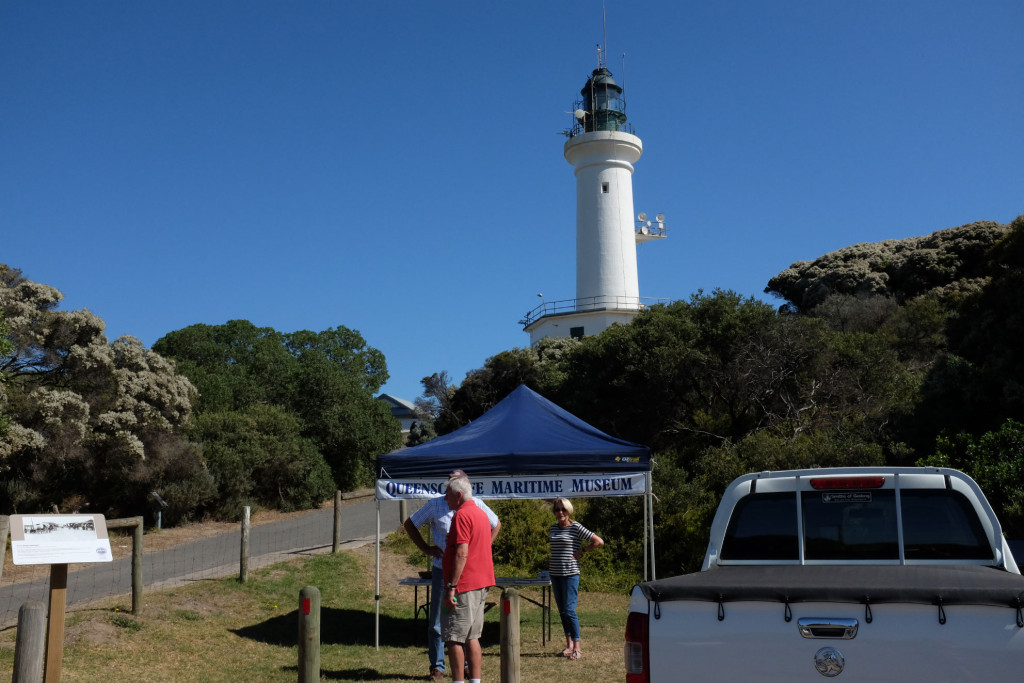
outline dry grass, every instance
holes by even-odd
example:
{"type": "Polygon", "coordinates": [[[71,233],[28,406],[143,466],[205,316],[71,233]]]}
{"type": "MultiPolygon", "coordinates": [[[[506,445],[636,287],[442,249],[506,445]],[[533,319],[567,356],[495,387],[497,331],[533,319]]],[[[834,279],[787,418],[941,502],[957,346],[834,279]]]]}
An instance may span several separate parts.
{"type": "MultiPolygon", "coordinates": [[[[69,683],[107,683],[113,679],[165,683],[203,681],[223,683],[291,682],[297,679],[297,594],[303,585],[315,585],[321,590],[321,681],[422,681],[427,670],[424,619],[413,620],[411,589],[397,585],[397,580],[418,571],[401,556],[382,548],[381,577],[382,612],[380,649],[374,648],[374,566],[373,545],[331,556],[304,558],[256,571],[244,586],[231,579],[201,581],[174,589],[148,593],[144,615],[126,615],[127,597],[68,615],[63,680],[69,683]]],[[[558,657],[562,638],[555,614],[556,641],[541,645],[540,609],[524,601],[521,606],[521,680],[526,683],[556,680],[564,683],[624,680],[622,641],[628,596],[583,593],[580,602],[584,658],[574,662],[558,657]]],[[[484,636],[484,680],[498,680],[500,659],[498,610],[491,610],[484,636]]],[[[0,678],[7,678],[13,663],[15,628],[0,632],[0,678]]]]}

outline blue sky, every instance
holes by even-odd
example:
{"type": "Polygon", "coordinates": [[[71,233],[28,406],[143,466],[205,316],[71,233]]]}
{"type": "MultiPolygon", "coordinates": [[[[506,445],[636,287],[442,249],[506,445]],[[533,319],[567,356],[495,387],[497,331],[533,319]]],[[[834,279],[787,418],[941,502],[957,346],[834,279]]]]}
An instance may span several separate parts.
{"type": "MultiPolygon", "coordinates": [[[[218,324],[237,318],[284,331],[353,327],[386,356],[392,378],[383,390],[413,400],[423,376],[446,369],[456,382],[494,353],[529,343],[517,321],[540,300],[572,299],[575,292],[575,185],[561,150],[574,99],[596,64],[595,46],[603,40],[600,1],[441,2],[253,1],[96,2],[5,0],[0,10],[0,260],[65,293],[64,309],[88,308],[106,321],[109,338],[130,334],[150,345],[166,333],[195,323],[218,324]]],[[[634,176],[635,210],[667,214],[669,238],[639,247],[640,295],[678,299],[719,287],[759,297],[768,279],[790,265],[854,243],[915,236],[981,219],[1008,222],[1024,211],[1024,4],[1018,0],[931,0],[655,2],[607,0],[608,66],[625,89],[629,118],[645,147],[634,176]]]]}

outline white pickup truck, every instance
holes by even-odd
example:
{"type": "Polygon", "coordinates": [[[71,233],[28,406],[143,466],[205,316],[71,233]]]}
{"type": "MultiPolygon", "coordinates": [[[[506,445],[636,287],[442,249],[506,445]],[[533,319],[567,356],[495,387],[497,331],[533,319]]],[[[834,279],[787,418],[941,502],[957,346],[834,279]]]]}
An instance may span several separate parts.
{"type": "Polygon", "coordinates": [[[975,481],[959,471],[939,468],[839,468],[755,473],[739,477],[727,488],[715,516],[702,571],[644,583],[634,588],[626,626],[626,683],[692,681],[817,681],[822,676],[852,682],[1024,681],[1024,581],[989,503],[975,481]]]}

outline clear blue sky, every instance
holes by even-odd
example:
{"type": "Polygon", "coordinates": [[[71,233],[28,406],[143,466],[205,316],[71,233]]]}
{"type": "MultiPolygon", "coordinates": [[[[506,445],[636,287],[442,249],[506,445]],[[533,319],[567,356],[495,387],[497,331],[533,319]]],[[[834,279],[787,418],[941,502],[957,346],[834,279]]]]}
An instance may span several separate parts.
{"type": "MultiPolygon", "coordinates": [[[[574,100],[596,62],[595,45],[603,40],[600,1],[471,2],[178,0],[172,2],[3,0],[0,11],[0,260],[65,293],[65,309],[87,308],[106,320],[109,338],[132,334],[149,346],[169,330],[242,318],[283,331],[349,326],[385,353],[392,378],[383,390],[411,400],[420,393],[419,378],[444,369],[457,381],[498,351],[529,344],[517,321],[540,301],[574,297],[575,187],[562,147],[574,100]]],[[[1024,211],[1024,3],[1019,0],[765,0],[705,2],[607,0],[608,65],[625,89],[629,119],[646,147],[633,178],[636,211],[667,214],[670,238],[638,249],[642,296],[680,298],[719,287],[759,297],[768,279],[790,265],[851,244],[920,235],[977,220],[1008,222],[1024,211]]]]}

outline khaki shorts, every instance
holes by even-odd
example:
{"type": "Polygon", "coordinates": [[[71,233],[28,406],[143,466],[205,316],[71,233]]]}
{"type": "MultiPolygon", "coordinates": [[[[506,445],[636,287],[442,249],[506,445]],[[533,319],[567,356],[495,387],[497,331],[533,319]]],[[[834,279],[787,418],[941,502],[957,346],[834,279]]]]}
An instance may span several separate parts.
{"type": "Polygon", "coordinates": [[[442,610],[442,637],[445,642],[465,643],[472,640],[479,639],[482,633],[484,621],[485,601],[489,588],[483,588],[475,590],[457,594],[457,602],[453,611],[442,610]]]}

